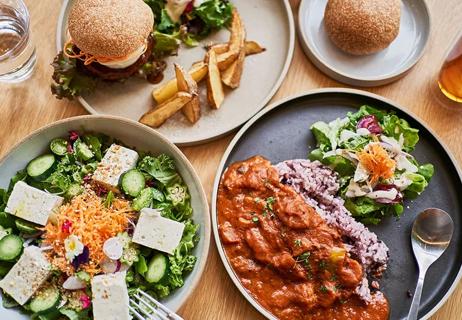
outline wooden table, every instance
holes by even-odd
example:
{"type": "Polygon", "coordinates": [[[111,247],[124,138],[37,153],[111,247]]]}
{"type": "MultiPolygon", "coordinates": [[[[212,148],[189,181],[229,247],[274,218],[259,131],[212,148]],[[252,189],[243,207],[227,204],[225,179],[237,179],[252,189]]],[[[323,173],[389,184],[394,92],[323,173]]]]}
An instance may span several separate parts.
{"type": "MultiPolygon", "coordinates": [[[[56,0],[26,0],[31,14],[33,35],[37,46],[38,61],[36,71],[31,79],[19,85],[0,85],[0,157],[4,155],[14,144],[35,129],[59,119],[85,114],[86,110],[76,102],[56,100],[51,94],[49,89],[50,77],[52,72],[50,64],[55,54],[55,30],[61,2],[56,0]]],[[[431,37],[424,56],[406,77],[392,84],[368,90],[391,99],[406,107],[426,122],[441,138],[454,154],[458,162],[462,164],[462,112],[452,109],[446,109],[441,106],[435,81],[435,77],[448,46],[462,26],[462,0],[428,0],[432,21],[431,37]]],[[[219,257],[214,243],[212,243],[207,265],[201,282],[189,300],[179,312],[187,319],[263,319],[239,293],[227,275],[219,257]]],[[[296,42],[294,58],[286,79],[272,101],[307,90],[324,87],[339,87],[344,85],[330,79],[318,70],[307,59],[296,42]]],[[[212,193],[212,185],[218,163],[232,135],[201,146],[182,148],[199,174],[208,197],[212,193]]],[[[462,312],[462,287],[460,284],[454,294],[433,318],[439,320],[460,319],[462,312]]],[[[296,17],[299,0],[290,0],[296,17]]]]}

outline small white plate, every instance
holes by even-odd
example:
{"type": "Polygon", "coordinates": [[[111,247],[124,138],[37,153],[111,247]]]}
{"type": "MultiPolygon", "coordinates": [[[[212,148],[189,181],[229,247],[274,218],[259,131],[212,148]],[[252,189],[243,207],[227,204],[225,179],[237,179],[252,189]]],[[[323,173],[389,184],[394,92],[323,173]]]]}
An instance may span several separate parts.
{"type": "Polygon", "coordinates": [[[300,41],[305,52],[314,64],[323,72],[336,80],[347,84],[366,87],[383,85],[396,80],[407,73],[422,56],[429,37],[430,29],[430,18],[428,8],[424,0],[403,0],[402,3],[400,31],[396,39],[391,43],[389,47],[375,54],[363,56],[356,56],[345,53],[335,46],[329,39],[324,26],[323,18],[327,0],[302,0],[299,10],[299,31],[300,41]]]}
{"type": "MultiPolygon", "coordinates": [[[[292,58],[294,45],[295,31],[292,13],[288,0],[232,0],[233,5],[238,9],[246,28],[248,40],[255,40],[265,47],[266,51],[260,54],[246,57],[244,69],[239,89],[227,91],[225,101],[219,110],[213,110],[207,105],[204,93],[201,97],[201,107],[202,115],[198,122],[193,125],[188,122],[180,112],[164,123],[160,128],[156,129],[176,144],[187,145],[202,143],[219,137],[239,127],[265,106],[276,92],[285,76],[292,58]]],[[[124,83],[99,83],[95,92],[90,95],[79,98],[79,102],[92,114],[106,114],[119,116],[137,121],[147,111],[155,104],[151,94],[155,86],[142,79],[131,78],[124,83]]],[[[223,30],[205,39],[197,48],[180,48],[179,55],[167,59],[167,68],[164,75],[164,80],[174,77],[173,62],[177,63],[188,69],[193,62],[203,59],[205,52],[203,45],[212,42],[224,42],[228,40],[229,34],[228,30],[223,30]]],[[[63,45],[67,38],[67,18],[69,10],[75,0],[65,0],[62,9],[57,28],[57,51],[62,50],[63,45]]],[[[201,83],[201,92],[205,93],[205,89],[201,83]]]]}

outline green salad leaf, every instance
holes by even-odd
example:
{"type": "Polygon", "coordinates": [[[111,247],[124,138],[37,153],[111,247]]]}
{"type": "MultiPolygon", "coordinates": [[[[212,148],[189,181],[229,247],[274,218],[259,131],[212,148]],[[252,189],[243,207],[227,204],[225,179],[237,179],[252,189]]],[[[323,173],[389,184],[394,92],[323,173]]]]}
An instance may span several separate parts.
{"type": "Polygon", "coordinates": [[[153,12],[154,16],[157,22],[159,18],[160,19],[161,12],[162,10],[165,6],[165,1],[163,0],[144,0],[145,3],[150,7],[153,12]]]}
{"type": "Polygon", "coordinates": [[[399,141],[400,136],[403,135],[404,141],[404,149],[406,152],[410,152],[413,150],[419,139],[418,133],[418,129],[411,128],[409,124],[406,120],[402,119],[392,113],[391,115],[386,115],[383,119],[382,126],[386,135],[394,138],[399,141]]]}
{"type": "Polygon", "coordinates": [[[95,78],[82,73],[77,70],[77,60],[64,56],[63,52],[60,52],[54,59],[52,66],[54,70],[52,77],[53,81],[51,88],[52,94],[59,99],[65,98],[72,99],[77,96],[80,96],[87,93],[91,93],[96,87],[96,80],[95,78]]]}
{"type": "Polygon", "coordinates": [[[165,186],[173,183],[181,179],[176,171],[174,160],[170,157],[164,154],[162,154],[157,157],[146,156],[138,163],[138,167],[140,170],[149,174],[155,179],[161,183],[165,186]]]}
{"type": "Polygon", "coordinates": [[[230,24],[232,16],[232,12],[233,6],[229,1],[217,0],[209,0],[204,2],[192,12],[200,18],[209,29],[217,29],[230,24]]]}
{"type": "Polygon", "coordinates": [[[166,34],[170,34],[176,31],[176,24],[172,21],[167,12],[166,9],[162,9],[160,15],[160,19],[156,27],[156,30],[162,33],[166,34]]]}
{"type": "Polygon", "coordinates": [[[155,41],[154,52],[155,56],[160,57],[170,55],[178,50],[180,42],[178,33],[170,34],[159,32],[157,29],[153,34],[155,41]]]}

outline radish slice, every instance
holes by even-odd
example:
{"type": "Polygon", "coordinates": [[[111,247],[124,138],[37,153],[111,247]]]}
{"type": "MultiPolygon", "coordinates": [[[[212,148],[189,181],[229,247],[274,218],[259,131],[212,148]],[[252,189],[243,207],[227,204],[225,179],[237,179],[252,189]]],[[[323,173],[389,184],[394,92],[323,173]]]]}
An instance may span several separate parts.
{"type": "Polygon", "coordinates": [[[103,251],[107,257],[113,260],[117,260],[120,259],[123,253],[123,245],[119,238],[117,237],[112,237],[105,241],[104,245],[103,246],[103,251]]]}
{"type": "Polygon", "coordinates": [[[69,276],[71,277],[67,278],[63,284],[63,288],[67,290],[78,290],[86,288],[86,283],[77,277],[75,276],[69,276]]]}

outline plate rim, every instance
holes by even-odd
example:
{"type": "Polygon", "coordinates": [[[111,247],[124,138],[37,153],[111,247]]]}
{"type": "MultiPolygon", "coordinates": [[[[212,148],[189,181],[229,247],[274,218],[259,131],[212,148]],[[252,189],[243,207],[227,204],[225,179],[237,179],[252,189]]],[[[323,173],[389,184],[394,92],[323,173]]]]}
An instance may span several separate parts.
{"type": "MultiPolygon", "coordinates": [[[[314,89],[295,94],[274,102],[258,113],[243,126],[229,143],[219,163],[213,184],[211,204],[211,210],[212,228],[214,240],[223,265],[232,281],[237,288],[250,304],[259,312],[267,318],[273,320],[278,320],[273,315],[259,304],[246,290],[237,277],[232,269],[225,253],[218,233],[217,212],[217,195],[219,183],[227,160],[237,143],[244,135],[249,128],[261,118],[268,113],[280,106],[290,101],[307,96],[326,93],[335,94],[347,94],[360,95],[379,100],[392,106],[407,116],[412,118],[428,131],[438,142],[446,153],[457,171],[460,181],[462,181],[462,171],[452,152],[436,133],[419,117],[399,104],[388,98],[367,91],[356,89],[328,87],[329,88],[314,89]]],[[[462,265],[461,265],[455,279],[446,293],[434,307],[419,320],[427,320],[446,303],[448,299],[454,292],[462,277],[462,265]]]]}
{"type": "Polygon", "coordinates": [[[427,1],[428,0],[421,0],[423,6],[426,19],[428,23],[428,31],[424,40],[424,44],[418,55],[415,56],[408,64],[389,75],[374,77],[354,77],[346,73],[339,70],[334,66],[326,62],[321,56],[317,54],[311,45],[307,32],[303,27],[306,20],[301,13],[307,10],[308,2],[314,0],[301,0],[298,12],[298,19],[297,28],[300,42],[304,52],[315,66],[325,74],[335,80],[346,84],[364,87],[371,87],[384,85],[396,81],[410,72],[417,62],[421,59],[427,48],[432,31],[432,18],[427,1]]]}
{"type": "MultiPolygon", "coordinates": [[[[283,3],[285,10],[287,20],[289,35],[289,41],[285,59],[282,71],[269,92],[261,101],[258,105],[258,110],[254,113],[249,113],[248,117],[240,123],[207,138],[192,140],[185,139],[167,138],[173,143],[178,146],[192,146],[206,143],[220,138],[232,132],[241,127],[267,105],[270,100],[274,97],[285,79],[293,59],[295,48],[295,23],[293,14],[289,0],[277,0],[283,3]]],[[[60,11],[57,23],[55,39],[57,53],[62,50],[63,25],[65,17],[72,0],[63,0],[60,11]]],[[[83,97],[79,96],[78,95],[77,100],[91,115],[109,115],[111,114],[100,113],[93,108],[83,97]]]]}
{"type": "Polygon", "coordinates": [[[204,256],[202,261],[197,266],[198,277],[191,279],[191,284],[184,297],[184,301],[172,310],[177,311],[185,305],[191,297],[193,293],[198,286],[199,282],[204,274],[205,268],[210,254],[211,234],[212,233],[210,208],[205,191],[199,176],[189,160],[180,149],[161,133],[147,126],[141,124],[133,120],[117,116],[109,115],[81,115],[78,116],[62,119],[47,124],[39,128],[34,130],[22,138],[11,147],[0,159],[0,167],[4,164],[15,151],[24,143],[41,134],[49,129],[59,125],[75,121],[84,120],[99,119],[114,120],[123,122],[127,122],[144,130],[149,134],[156,136],[160,140],[175,151],[191,175],[195,185],[198,185],[198,191],[199,201],[203,204],[204,226],[204,246],[200,255],[204,256]]]}

